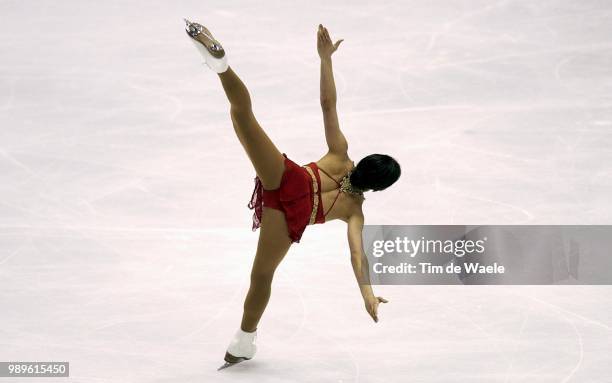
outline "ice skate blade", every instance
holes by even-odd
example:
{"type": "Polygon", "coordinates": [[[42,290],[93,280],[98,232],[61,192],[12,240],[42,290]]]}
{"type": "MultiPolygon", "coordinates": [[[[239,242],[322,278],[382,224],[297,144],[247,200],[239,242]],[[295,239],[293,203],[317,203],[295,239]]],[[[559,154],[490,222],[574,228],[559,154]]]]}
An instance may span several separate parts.
{"type": "Polygon", "coordinates": [[[185,32],[193,43],[196,48],[204,59],[204,62],[210,69],[219,74],[228,70],[228,61],[227,56],[221,44],[200,24],[192,22],[184,17],[185,27],[185,32]],[[199,40],[197,36],[205,36],[208,41],[204,43],[199,40]]]}
{"type": "Polygon", "coordinates": [[[233,363],[225,362],[222,366],[217,369],[217,371],[220,371],[231,367],[236,365],[237,364],[241,363],[242,361],[233,363]]]}
{"type": "Polygon", "coordinates": [[[222,366],[217,369],[217,371],[221,371],[222,370],[233,366],[247,360],[250,360],[250,358],[239,357],[235,357],[227,352],[226,353],[224,358],[225,362],[222,366]]]}

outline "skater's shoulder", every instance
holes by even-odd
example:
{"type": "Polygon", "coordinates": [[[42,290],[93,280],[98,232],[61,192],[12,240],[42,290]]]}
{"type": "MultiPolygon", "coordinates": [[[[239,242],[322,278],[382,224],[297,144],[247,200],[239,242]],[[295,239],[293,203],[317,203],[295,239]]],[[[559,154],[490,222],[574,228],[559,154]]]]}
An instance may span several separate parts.
{"type": "Polygon", "coordinates": [[[364,222],[365,218],[363,210],[363,203],[365,199],[362,197],[350,197],[344,199],[345,209],[346,213],[341,216],[340,219],[348,224],[352,221],[364,222]]]}
{"type": "Polygon", "coordinates": [[[318,167],[323,168],[327,171],[340,176],[343,176],[355,167],[354,161],[349,158],[347,154],[340,154],[332,152],[328,152],[316,162],[318,167]]]}

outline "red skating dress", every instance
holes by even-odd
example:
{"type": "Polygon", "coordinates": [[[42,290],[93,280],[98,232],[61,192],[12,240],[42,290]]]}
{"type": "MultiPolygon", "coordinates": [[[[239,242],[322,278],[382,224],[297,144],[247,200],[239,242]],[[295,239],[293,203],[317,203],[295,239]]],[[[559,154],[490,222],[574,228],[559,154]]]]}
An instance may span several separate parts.
{"type": "MultiPolygon", "coordinates": [[[[260,178],[255,176],[255,187],[248,208],[254,210],[252,231],[260,227],[263,207],[273,208],[284,212],[288,227],[289,235],[293,242],[299,242],[302,235],[307,225],[325,222],[325,218],[337,200],[340,190],[326,214],[323,212],[321,196],[321,181],[317,166],[314,162],[301,166],[290,160],[283,152],[285,168],[279,188],[272,190],[264,190],[260,178]]],[[[320,170],[341,186],[335,179],[322,169],[320,170]]]]}

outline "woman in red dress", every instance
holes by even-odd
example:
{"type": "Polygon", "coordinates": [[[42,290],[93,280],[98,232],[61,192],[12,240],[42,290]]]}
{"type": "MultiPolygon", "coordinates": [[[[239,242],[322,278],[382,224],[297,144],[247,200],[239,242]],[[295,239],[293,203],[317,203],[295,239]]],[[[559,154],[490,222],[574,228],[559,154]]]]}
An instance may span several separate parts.
{"type": "Polygon", "coordinates": [[[277,267],[293,243],[298,242],[307,226],[337,219],[345,221],[348,226],[348,243],[351,255],[351,261],[367,311],[374,321],[378,320],[377,309],[380,302],[387,303],[384,298],[375,296],[369,283],[368,264],[362,245],[363,212],[364,192],[384,190],[400,177],[400,166],[392,157],[381,154],[372,154],[362,159],[356,166],[347,153],[347,142],[339,127],[336,109],[336,91],[333,77],[331,57],[343,40],[333,43],[326,28],[319,24],[317,35],[317,48],[321,61],[320,99],[324,120],[325,136],[329,151],[321,158],[304,166],[298,165],[278,150],[258,123],[253,113],[249,92],[243,83],[228,64],[226,53],[220,44],[204,26],[185,20],[187,33],[204,58],[207,65],[217,73],[231,106],[230,113],[234,129],[256,171],[255,188],[248,206],[253,210],[253,230],[260,228],[259,240],[252,268],[250,288],[245,300],[241,325],[225,354],[226,366],[252,358],[256,352],[255,339],[257,326],[269,300],[273,275],[277,267]]]}

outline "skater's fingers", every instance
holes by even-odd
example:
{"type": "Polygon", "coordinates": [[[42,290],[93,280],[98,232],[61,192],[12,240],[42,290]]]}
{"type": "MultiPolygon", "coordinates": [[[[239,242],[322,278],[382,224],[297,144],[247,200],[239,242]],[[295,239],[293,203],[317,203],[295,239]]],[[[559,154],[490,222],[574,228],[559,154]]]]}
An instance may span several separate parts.
{"type": "Polygon", "coordinates": [[[324,30],[324,32],[325,36],[328,41],[331,41],[331,39],[329,35],[328,31],[325,27],[324,30]]]}
{"type": "Polygon", "coordinates": [[[368,312],[372,319],[376,322],[378,321],[378,318],[376,313],[372,311],[370,311],[368,312]]]}

